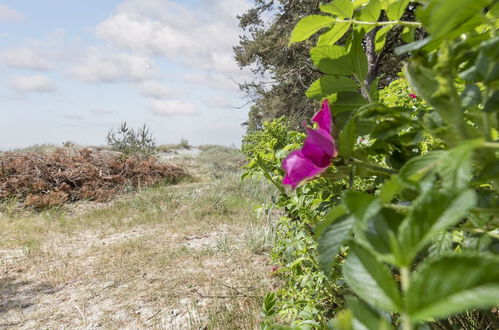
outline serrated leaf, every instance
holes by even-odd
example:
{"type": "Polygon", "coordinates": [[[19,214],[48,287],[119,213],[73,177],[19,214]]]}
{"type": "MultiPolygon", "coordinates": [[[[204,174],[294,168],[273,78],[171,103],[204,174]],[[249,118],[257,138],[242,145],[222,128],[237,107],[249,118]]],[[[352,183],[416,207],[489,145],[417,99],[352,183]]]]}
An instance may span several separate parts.
{"type": "Polygon", "coordinates": [[[357,134],[355,122],[354,120],[349,120],[342,130],[339,136],[339,143],[338,145],[341,156],[346,159],[350,158],[357,138],[357,134]]]}
{"type": "Polygon", "coordinates": [[[344,112],[347,112],[356,110],[367,104],[367,101],[363,98],[361,94],[357,92],[342,92],[338,93],[336,101],[332,103],[331,108],[333,115],[337,115],[344,112]]]}
{"type": "Polygon", "coordinates": [[[347,191],[343,193],[342,200],[349,212],[353,214],[357,220],[361,223],[366,221],[370,217],[374,216],[381,208],[379,203],[374,196],[368,194],[355,191],[347,191]]]}
{"type": "Polygon", "coordinates": [[[454,255],[443,257],[424,265],[412,276],[407,295],[407,306],[410,317],[413,322],[423,321],[429,319],[439,319],[468,310],[490,308],[499,304],[499,260],[496,256],[460,255],[454,255]]]}
{"type": "Polygon", "coordinates": [[[414,257],[435,235],[460,221],[476,203],[476,194],[471,190],[465,190],[458,193],[450,191],[442,191],[430,190],[418,198],[414,203],[410,213],[400,226],[398,235],[401,248],[403,261],[408,266],[414,257]]]}
{"type": "Polygon", "coordinates": [[[387,33],[391,30],[392,27],[390,26],[386,26],[377,31],[375,41],[375,50],[376,52],[380,52],[384,47],[385,46],[386,38],[387,33]]]}
{"type": "Polygon", "coordinates": [[[418,17],[424,25],[427,30],[434,39],[449,37],[455,38],[449,33],[465,22],[475,17],[480,15],[484,7],[491,3],[491,0],[435,0],[427,2],[429,3],[418,11],[418,17]]]}
{"type": "Polygon", "coordinates": [[[347,297],[347,305],[352,312],[354,319],[352,323],[356,326],[352,327],[356,330],[372,330],[370,329],[384,330],[393,329],[387,320],[371,307],[362,301],[351,297],[347,297]]]}
{"type": "Polygon", "coordinates": [[[353,72],[359,83],[362,84],[367,76],[368,70],[367,56],[363,48],[362,44],[363,40],[363,36],[358,32],[354,32],[350,52],[353,68],[353,72]]]}
{"type": "Polygon", "coordinates": [[[317,250],[318,252],[318,258],[319,264],[324,273],[329,274],[331,271],[331,267],[336,256],[340,248],[350,237],[355,220],[352,216],[345,216],[347,217],[342,217],[325,228],[317,240],[318,244],[317,250]]]}
{"type": "Polygon", "coordinates": [[[482,140],[472,140],[468,142],[452,149],[448,151],[446,156],[441,159],[436,169],[442,179],[442,185],[444,188],[459,189],[466,187],[471,178],[472,172],[472,166],[471,162],[474,150],[474,149],[482,144],[482,140]]]}
{"type": "Polygon", "coordinates": [[[359,20],[363,21],[372,22],[376,22],[378,19],[380,15],[381,11],[381,3],[377,0],[371,0],[362,8],[361,9],[360,13],[359,20]]]}
{"type": "Polygon", "coordinates": [[[335,20],[329,16],[315,15],[311,15],[301,19],[294,28],[291,34],[290,40],[290,44],[293,43],[303,41],[307,39],[314,34],[323,28],[329,27],[333,24],[335,20]]]}
{"type": "Polygon", "coordinates": [[[396,265],[398,260],[400,260],[400,247],[396,237],[396,234],[404,218],[402,215],[391,209],[387,208],[383,208],[380,212],[367,220],[366,225],[355,230],[354,234],[359,242],[360,241],[374,253],[379,257],[381,261],[396,265]]]}
{"type": "Polygon", "coordinates": [[[408,180],[415,182],[419,181],[422,178],[428,173],[436,168],[443,158],[447,155],[448,151],[442,151],[438,150],[436,151],[432,151],[424,155],[413,158],[406,163],[400,170],[400,176],[408,180]]]}
{"type": "Polygon", "coordinates": [[[393,2],[390,5],[389,3],[386,13],[390,21],[391,20],[396,21],[400,19],[404,13],[409,3],[409,0],[400,0],[393,2]]]}
{"type": "Polygon", "coordinates": [[[317,45],[320,46],[325,46],[334,45],[337,41],[341,39],[349,29],[352,23],[348,22],[338,22],[334,24],[334,25],[330,30],[320,35],[317,45]]]}
{"type": "Polygon", "coordinates": [[[358,89],[358,84],[354,80],[344,77],[337,77],[330,75],[324,75],[313,83],[306,92],[307,97],[320,100],[330,95],[330,94],[349,91],[353,91],[358,89]]]}
{"type": "Polygon", "coordinates": [[[354,8],[352,3],[351,0],[335,0],[330,3],[325,5],[320,5],[320,10],[326,13],[332,14],[337,16],[340,18],[351,18],[353,15],[354,8]]]}
{"type": "Polygon", "coordinates": [[[358,244],[352,243],[350,252],[343,267],[343,274],[347,283],[357,296],[370,303],[386,311],[391,312],[400,310],[401,304],[401,299],[399,290],[389,270],[381,263],[377,260],[375,256],[366,249],[358,244]]]}
{"type": "Polygon", "coordinates": [[[322,72],[328,74],[341,75],[348,76],[352,74],[354,69],[352,63],[351,57],[349,53],[345,47],[333,45],[334,46],[323,46],[313,47],[310,51],[310,55],[313,62],[319,69],[322,72]]]}

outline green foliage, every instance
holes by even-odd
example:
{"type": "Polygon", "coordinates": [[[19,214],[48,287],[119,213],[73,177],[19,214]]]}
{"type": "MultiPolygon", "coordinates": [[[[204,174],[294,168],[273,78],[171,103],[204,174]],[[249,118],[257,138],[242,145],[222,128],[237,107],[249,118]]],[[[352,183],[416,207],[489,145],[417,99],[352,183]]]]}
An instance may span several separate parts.
{"type": "MultiPolygon", "coordinates": [[[[322,177],[304,184],[292,194],[282,188],[276,202],[286,213],[273,255],[283,267],[279,274],[287,281],[277,294],[277,315],[292,315],[298,323],[305,318],[292,310],[312,311],[309,328],[332,327],[339,329],[412,329],[435,326],[458,319],[477,328],[493,327],[494,318],[483,318],[478,322],[468,315],[484,313],[499,303],[499,259],[497,255],[499,200],[497,189],[499,182],[499,117],[497,109],[499,82],[499,40],[497,33],[497,10],[492,0],[467,1],[441,0],[424,0],[416,11],[416,20],[405,20],[407,10],[414,10],[416,6],[408,0],[334,1],[319,7],[324,14],[301,19],[290,38],[291,43],[310,37],[316,45],[310,53],[313,62],[323,74],[308,89],[307,96],[319,100],[329,98],[335,122],[335,138],[339,145],[339,155],[322,177]],[[378,79],[369,79],[368,60],[362,49],[371,34],[378,34],[377,49],[383,49],[383,39],[395,28],[403,32],[403,39],[409,43],[398,48],[397,52],[408,57],[402,76],[383,90],[378,90],[378,79]],[[312,291],[304,284],[303,273],[315,286],[312,291]],[[361,300],[345,297],[350,291],[361,300]],[[331,313],[336,315],[332,321],[324,322],[331,313]],[[316,274],[319,269],[323,270],[323,278],[316,274]],[[421,31],[428,33],[420,40],[421,31]],[[301,289],[297,293],[291,285],[301,289]]],[[[258,169],[277,186],[283,175],[278,164],[288,152],[299,147],[299,140],[281,139],[278,149],[276,141],[267,146],[262,138],[269,132],[259,134],[259,146],[250,154],[256,161],[248,167],[250,171],[258,169]]]]}
{"type": "Polygon", "coordinates": [[[370,306],[349,303],[350,310],[338,315],[335,324],[340,330],[353,328],[355,318],[365,324],[378,324],[379,317],[374,313],[366,320],[366,310],[381,310],[393,314],[392,324],[408,330],[427,320],[445,318],[471,309],[490,308],[498,303],[499,278],[493,269],[499,269],[499,259],[492,255],[492,242],[498,238],[493,232],[497,230],[497,174],[480,177],[492,163],[497,165],[497,119],[492,102],[497,96],[498,40],[494,36],[497,27],[486,8],[492,1],[465,1],[429,0],[417,13],[420,22],[399,21],[409,1],[393,1],[372,1],[350,16],[350,4],[344,7],[346,13],[335,9],[339,1],[334,1],[326,12],[344,21],[344,17],[354,17],[349,21],[363,33],[370,31],[368,22],[373,21],[379,26],[422,26],[430,33],[427,38],[400,48],[400,52],[411,51],[415,53],[404,69],[409,83],[401,78],[379,93],[361,79],[363,62],[356,47],[357,33],[352,33],[344,46],[326,46],[319,44],[311,53],[313,61],[324,74],[309,90],[308,97],[331,98],[339,132],[340,158],[334,163],[334,167],[346,166],[354,176],[366,177],[362,167],[376,174],[382,184],[378,194],[367,194],[351,191],[344,194],[341,202],[334,210],[346,210],[323,220],[320,230],[318,254],[326,270],[334,268],[339,248],[347,242],[350,249],[343,267],[344,279],[354,293],[370,306]],[[322,82],[339,76],[352,77],[360,94],[369,104],[343,107],[346,99],[354,100],[353,94],[344,95],[342,88],[351,88],[350,82],[339,83],[334,89],[322,82]],[[438,253],[444,234],[459,233],[461,239],[457,247],[448,244],[438,253]],[[487,243],[478,250],[469,247],[476,237],[487,243]],[[378,20],[379,10],[383,10],[391,22],[378,20]],[[359,136],[366,140],[366,144],[351,144],[359,136]],[[479,223],[473,220],[477,216],[484,221],[479,223]],[[335,110],[336,102],[341,108],[335,110]]]}
{"type": "Polygon", "coordinates": [[[144,125],[136,131],[134,129],[127,126],[126,122],[123,122],[116,133],[112,130],[108,132],[106,139],[108,144],[113,148],[111,149],[121,152],[125,157],[134,156],[144,158],[150,157],[156,153],[156,144],[151,132],[150,132],[148,127],[144,125]]]}

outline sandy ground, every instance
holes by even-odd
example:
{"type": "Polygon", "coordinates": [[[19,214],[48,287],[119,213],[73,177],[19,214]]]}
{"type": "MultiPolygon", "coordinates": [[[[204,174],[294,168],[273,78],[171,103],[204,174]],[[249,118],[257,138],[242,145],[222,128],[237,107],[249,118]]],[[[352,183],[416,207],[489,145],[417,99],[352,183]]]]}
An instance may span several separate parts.
{"type": "MultiPolygon", "coordinates": [[[[218,217],[190,212],[187,217],[187,208],[165,208],[154,215],[162,219],[147,219],[147,224],[120,219],[121,225],[100,227],[94,224],[74,230],[41,231],[42,244],[32,249],[28,241],[16,247],[0,249],[0,329],[232,329],[257,329],[261,296],[276,286],[271,275],[268,253],[253,252],[247,246],[247,224],[235,221],[230,209],[228,215],[218,217]]],[[[111,207],[113,203],[95,204],[75,205],[74,219],[81,219],[86,213],[111,207]]],[[[176,200],[167,195],[164,201],[158,202],[158,209],[176,200]]],[[[186,189],[198,191],[197,187],[206,183],[185,183],[186,189]]],[[[2,241],[14,235],[3,228],[2,241]]]]}

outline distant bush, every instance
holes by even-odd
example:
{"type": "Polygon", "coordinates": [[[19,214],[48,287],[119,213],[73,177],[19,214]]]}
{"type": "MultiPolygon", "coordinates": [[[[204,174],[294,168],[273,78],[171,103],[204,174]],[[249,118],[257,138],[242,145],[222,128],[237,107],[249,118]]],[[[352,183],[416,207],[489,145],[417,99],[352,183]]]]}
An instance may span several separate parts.
{"type": "Polygon", "coordinates": [[[111,149],[121,152],[126,157],[134,156],[142,158],[147,158],[154,155],[156,152],[156,143],[149,129],[145,124],[136,131],[128,126],[126,122],[123,122],[116,134],[112,129],[107,136],[107,143],[113,148],[111,149]]]}
{"type": "Polygon", "coordinates": [[[179,144],[179,147],[186,149],[190,149],[191,147],[191,145],[190,145],[188,140],[186,138],[182,137],[179,144]]]}

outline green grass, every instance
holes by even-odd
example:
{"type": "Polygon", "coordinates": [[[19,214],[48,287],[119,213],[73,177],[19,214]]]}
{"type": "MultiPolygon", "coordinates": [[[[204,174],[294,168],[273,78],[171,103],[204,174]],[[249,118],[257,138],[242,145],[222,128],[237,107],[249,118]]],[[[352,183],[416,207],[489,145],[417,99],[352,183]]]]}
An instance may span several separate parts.
{"type": "MultiPolygon", "coordinates": [[[[160,185],[125,194],[106,204],[83,202],[37,212],[20,208],[14,199],[0,204],[0,230],[4,239],[0,240],[0,249],[27,251],[25,258],[3,270],[18,277],[30,278],[33,284],[44,282],[63,289],[56,296],[63,300],[63,294],[85,296],[84,291],[104,292],[102,297],[79,299],[78,306],[85,318],[73,314],[52,320],[51,314],[66,315],[63,306],[55,300],[53,306],[38,308],[36,313],[25,316],[48,327],[73,326],[92,326],[92,311],[104,301],[113,301],[113,306],[128,317],[133,310],[150,308],[159,314],[153,317],[137,316],[127,322],[113,318],[113,313],[98,317],[102,327],[114,328],[134,325],[138,327],[161,327],[171,307],[181,304],[183,318],[189,318],[179,328],[205,326],[211,329],[258,329],[261,298],[270,287],[269,269],[267,252],[273,236],[272,222],[257,215],[255,209],[267,200],[274,190],[262,180],[240,180],[242,156],[233,148],[205,146],[197,157],[178,157],[172,161],[189,169],[195,180],[175,185],[160,185]],[[191,301],[187,313],[180,301],[191,301]],[[103,289],[104,283],[113,283],[109,288],[103,289]]],[[[21,323],[13,313],[3,316],[21,323]]]]}

